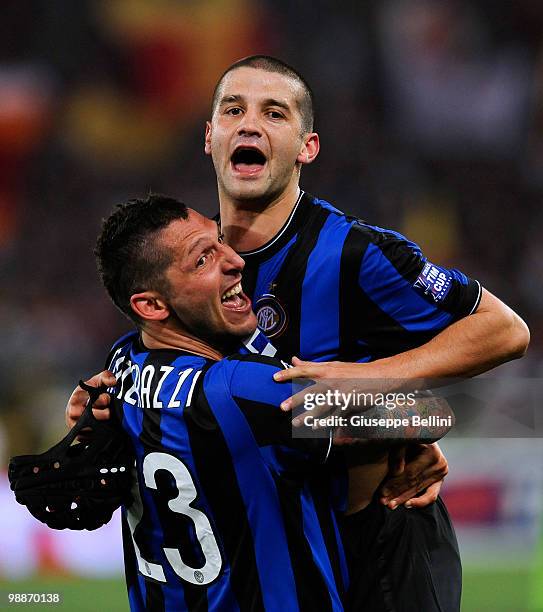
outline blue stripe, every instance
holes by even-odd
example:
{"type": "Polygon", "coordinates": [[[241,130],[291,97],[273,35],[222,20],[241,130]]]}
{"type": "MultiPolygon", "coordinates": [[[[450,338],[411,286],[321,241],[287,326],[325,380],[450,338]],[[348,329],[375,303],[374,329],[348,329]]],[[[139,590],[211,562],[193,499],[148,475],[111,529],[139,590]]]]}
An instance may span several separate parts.
{"type": "Polygon", "coordinates": [[[313,203],[313,204],[321,207],[331,212],[335,213],[339,215],[343,218],[344,222],[346,218],[345,214],[336,208],[331,204],[325,200],[314,198],[313,203]]]}
{"type": "Polygon", "coordinates": [[[141,605],[141,608],[137,607],[136,606],[136,610],[140,610],[144,612],[146,608],[145,603],[147,594],[146,589],[146,585],[144,577],[138,572],[137,575],[140,596],[139,597],[138,605],[141,605]]]}
{"type": "Polygon", "coordinates": [[[266,293],[270,293],[270,284],[276,277],[291,247],[297,241],[297,234],[291,238],[287,244],[270,259],[260,265],[258,272],[254,294],[252,298],[254,302],[266,293]]]}
{"type": "MultiPolygon", "coordinates": [[[[153,562],[161,564],[167,583],[159,583],[165,598],[166,609],[173,604],[180,610],[185,603],[182,590],[173,585],[180,585],[180,579],[175,573],[167,561],[163,549],[164,536],[157,510],[150,492],[143,479],[143,464],[145,449],[139,438],[142,432],[143,416],[143,409],[123,402],[124,420],[132,437],[135,447],[138,469],[139,488],[144,508],[150,520],[150,526],[145,533],[145,541],[150,546],[153,557],[153,562]]],[[[130,355],[132,362],[137,364],[141,371],[149,353],[145,352],[136,353],[132,348],[130,355]]],[[[138,576],[142,597],[146,597],[144,591],[145,581],[138,571],[138,576]]],[[[132,374],[128,378],[133,380],[132,374]]]]}
{"type": "Polygon", "coordinates": [[[337,357],[339,342],[339,287],[341,256],[343,245],[352,223],[347,223],[344,217],[330,215],[322,228],[316,245],[308,259],[306,273],[302,288],[301,311],[300,352],[304,359],[322,361],[337,357]],[[318,337],[319,343],[314,342],[318,337]]]}
{"type": "Polygon", "coordinates": [[[279,499],[273,478],[263,462],[251,429],[237,405],[230,396],[224,370],[229,362],[222,362],[209,370],[204,382],[204,391],[214,415],[222,430],[231,455],[240,491],[246,507],[247,515],[253,538],[257,565],[265,608],[269,611],[298,611],[295,581],[290,559],[279,499]]]}
{"type": "Polygon", "coordinates": [[[444,268],[440,266],[436,266],[438,267],[443,270],[444,270],[449,274],[457,281],[461,284],[465,286],[467,286],[469,282],[468,278],[467,277],[464,273],[457,269],[452,269],[444,268]]]}
{"type": "Polygon", "coordinates": [[[218,609],[230,612],[239,612],[239,605],[235,598],[235,596],[230,583],[230,571],[229,569],[225,571],[224,579],[213,583],[209,586],[207,590],[208,606],[209,610],[218,610],[218,609]]]}
{"type": "Polygon", "coordinates": [[[307,468],[308,462],[312,461],[314,464],[320,458],[322,462],[323,457],[316,457],[312,460],[309,454],[303,450],[279,445],[259,446],[262,458],[269,467],[278,474],[282,474],[286,471],[291,471],[296,470],[299,466],[307,468]]]}
{"type": "MultiPolygon", "coordinates": [[[[182,409],[178,408],[163,408],[161,414],[162,445],[166,451],[170,450],[173,454],[182,460],[189,470],[198,493],[197,499],[190,505],[200,510],[207,516],[211,523],[214,533],[218,533],[215,520],[199,479],[190,444],[190,440],[182,409]]],[[[219,604],[230,611],[238,608],[230,583],[230,567],[219,537],[216,542],[220,548],[222,560],[221,574],[217,581],[207,589],[207,596],[210,609],[219,604]]],[[[184,409],[189,389],[196,373],[205,364],[205,360],[197,358],[183,356],[172,362],[178,372],[185,370],[191,366],[195,369],[184,382],[180,393],[178,397],[181,401],[184,409]]],[[[174,389],[179,376],[173,376],[175,371],[169,375],[160,392],[159,397],[165,407],[174,389]]],[[[179,578],[175,574],[171,584],[179,582],[179,578]]],[[[200,547],[194,541],[195,550],[199,551],[200,547]]],[[[172,607],[167,609],[177,609],[173,599],[172,607]]],[[[191,530],[190,535],[195,538],[195,530],[191,530]]],[[[172,597],[179,591],[173,590],[172,597]]]]}
{"type": "Polygon", "coordinates": [[[337,522],[335,512],[330,508],[331,518],[333,524],[336,541],[338,544],[338,548],[340,568],[344,587],[345,591],[347,591],[349,587],[350,581],[346,558],[341,536],[337,522]]]}
{"type": "MultiPolygon", "coordinates": [[[[230,362],[234,367],[236,373],[231,380],[231,392],[233,396],[270,405],[279,406],[281,402],[290,397],[294,393],[292,383],[278,383],[274,381],[273,374],[283,368],[265,363],[240,361],[238,362],[233,360],[230,362]]],[[[301,390],[304,387],[298,384],[296,388],[301,390]]]]}
{"type": "Polygon", "coordinates": [[[446,327],[452,320],[452,315],[435,307],[418,294],[410,283],[404,279],[377,246],[369,244],[362,262],[359,277],[360,286],[372,301],[406,330],[412,332],[440,330],[446,327]]]}
{"type": "Polygon", "coordinates": [[[323,577],[327,586],[332,602],[332,608],[339,612],[343,612],[343,606],[337,588],[329,557],[317,514],[311,494],[306,483],[301,493],[300,497],[301,501],[304,533],[311,549],[313,558],[323,577]]]}

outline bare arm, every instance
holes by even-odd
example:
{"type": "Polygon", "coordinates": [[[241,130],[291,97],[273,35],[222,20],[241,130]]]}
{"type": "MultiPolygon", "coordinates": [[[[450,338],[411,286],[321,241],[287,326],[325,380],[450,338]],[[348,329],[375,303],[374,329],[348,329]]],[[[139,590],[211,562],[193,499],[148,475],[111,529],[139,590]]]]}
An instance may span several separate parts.
{"type": "MultiPolygon", "coordinates": [[[[394,356],[363,364],[338,362],[320,363],[305,362],[295,358],[293,368],[279,372],[275,376],[276,380],[284,381],[299,378],[310,378],[317,382],[327,379],[419,379],[421,388],[433,387],[432,380],[450,377],[471,377],[491,369],[503,363],[523,356],[527,349],[530,337],[529,330],[523,320],[506,305],[483,288],[480,303],[475,313],[465,317],[445,329],[424,345],[394,356]]],[[[409,464],[386,483],[381,502],[394,508],[428,487],[427,493],[421,497],[409,500],[412,507],[420,507],[435,500],[447,469],[445,459],[436,444],[422,449],[417,460],[409,464]]],[[[282,409],[290,410],[301,403],[305,393],[301,392],[281,404],[282,409]]]]}
{"type": "MultiPolygon", "coordinates": [[[[481,301],[475,313],[465,317],[446,328],[424,345],[396,355],[367,363],[324,362],[320,363],[306,362],[296,359],[292,361],[295,367],[276,373],[275,380],[283,381],[304,377],[316,380],[345,378],[358,379],[366,378],[421,379],[421,387],[432,387],[431,380],[449,377],[471,377],[491,369],[503,363],[523,356],[527,350],[530,334],[525,322],[506,305],[483,288],[481,301]]],[[[293,406],[288,399],[281,407],[287,411],[293,406]]]]}

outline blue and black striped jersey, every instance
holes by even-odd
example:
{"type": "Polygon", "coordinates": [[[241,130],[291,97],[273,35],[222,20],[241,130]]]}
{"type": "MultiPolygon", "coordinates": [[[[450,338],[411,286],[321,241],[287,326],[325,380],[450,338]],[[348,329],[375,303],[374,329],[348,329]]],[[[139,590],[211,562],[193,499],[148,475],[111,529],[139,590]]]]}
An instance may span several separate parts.
{"type": "Polygon", "coordinates": [[[343,610],[342,600],[347,579],[342,546],[330,501],[325,462],[330,450],[331,440],[292,440],[290,417],[277,407],[292,392],[291,386],[273,382],[273,374],[284,365],[271,357],[252,354],[255,350],[273,353],[274,349],[260,333],[252,336],[244,353],[215,362],[180,350],[146,350],[137,333],[131,333],[117,342],[107,364],[119,380],[113,392],[113,412],[131,438],[135,449],[137,477],[132,505],[123,511],[123,540],[129,601],[132,610],[188,611],[217,610],[226,612],[241,610],[343,610]]]}
{"type": "Polygon", "coordinates": [[[368,361],[396,354],[423,344],[453,322],[471,313],[478,307],[482,286],[458,270],[445,268],[428,262],[417,245],[396,232],[373,226],[343,214],[327,202],[301,192],[293,212],[280,232],[267,244],[256,250],[240,254],[244,257],[246,264],[243,274],[244,291],[252,298],[259,325],[277,348],[282,358],[289,359],[294,355],[310,360],[368,361]]]}

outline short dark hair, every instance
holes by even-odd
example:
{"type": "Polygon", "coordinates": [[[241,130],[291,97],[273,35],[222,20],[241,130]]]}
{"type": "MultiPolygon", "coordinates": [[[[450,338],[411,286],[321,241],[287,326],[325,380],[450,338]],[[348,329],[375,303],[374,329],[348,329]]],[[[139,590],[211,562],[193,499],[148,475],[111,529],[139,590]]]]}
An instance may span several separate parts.
{"type": "Polygon", "coordinates": [[[241,59],[229,66],[223,73],[217,83],[213,92],[211,112],[213,113],[218,103],[218,97],[221,86],[225,76],[234,70],[243,67],[250,67],[284,75],[296,81],[301,87],[303,91],[302,97],[298,102],[300,112],[302,119],[302,128],[305,133],[313,131],[314,121],[314,95],[312,89],[302,75],[292,67],[283,61],[271,56],[263,55],[253,55],[241,59]]]}
{"type": "Polygon", "coordinates": [[[101,231],[94,251],[101,280],[113,302],[121,311],[137,324],[141,325],[141,320],[133,311],[130,304],[130,299],[133,294],[149,290],[154,290],[167,295],[170,286],[163,273],[173,260],[173,253],[156,239],[156,233],[167,227],[172,221],[180,219],[187,220],[188,212],[186,205],[176,199],[162,195],[150,194],[146,199],[133,199],[118,205],[108,218],[103,220],[101,231]]]}

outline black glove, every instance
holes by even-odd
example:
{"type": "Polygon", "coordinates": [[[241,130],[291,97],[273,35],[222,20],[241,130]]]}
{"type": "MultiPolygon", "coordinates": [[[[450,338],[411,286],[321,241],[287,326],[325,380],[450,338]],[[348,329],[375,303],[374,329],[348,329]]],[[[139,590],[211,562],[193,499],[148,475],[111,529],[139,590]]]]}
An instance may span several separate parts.
{"type": "Polygon", "coordinates": [[[118,424],[109,420],[97,421],[92,412],[92,407],[105,388],[91,387],[80,381],[80,386],[88,392],[90,396],[85,410],[77,423],[63,440],[44,453],[37,455],[24,455],[13,457],[9,465],[8,477],[17,501],[27,506],[32,515],[53,529],[93,530],[107,523],[116,509],[122,504],[131,504],[130,490],[133,482],[134,451],[127,435],[118,424]],[[83,428],[91,428],[88,441],[72,444],[83,428]]]}

